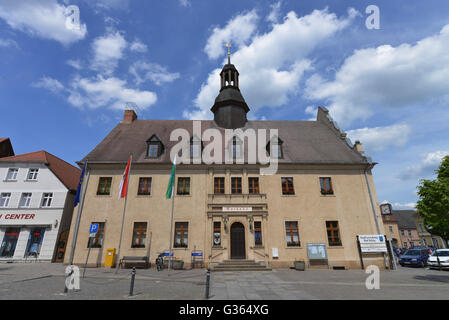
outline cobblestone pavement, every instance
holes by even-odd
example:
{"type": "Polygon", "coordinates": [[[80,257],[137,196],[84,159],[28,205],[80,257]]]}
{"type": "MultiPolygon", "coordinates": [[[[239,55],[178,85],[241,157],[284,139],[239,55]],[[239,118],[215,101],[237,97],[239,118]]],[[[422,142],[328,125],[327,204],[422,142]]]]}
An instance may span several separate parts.
{"type": "Polygon", "coordinates": [[[278,269],[271,272],[221,272],[212,273],[212,281],[211,300],[243,300],[247,299],[256,300],[307,300],[324,299],[328,300],[339,299],[355,299],[359,300],[378,299],[429,299],[434,300],[449,299],[449,272],[419,268],[401,268],[395,271],[381,271],[380,276],[380,290],[368,290],[364,284],[369,274],[365,274],[363,270],[315,270],[299,271],[288,269],[278,269]]]}
{"type": "Polygon", "coordinates": [[[0,263],[0,299],[54,299],[59,300],[84,299],[88,300],[93,299],[154,299],[179,300],[186,299],[191,300],[204,299],[205,293],[205,279],[206,271],[202,269],[185,270],[179,271],[175,270],[158,272],[154,269],[137,269],[133,296],[129,297],[131,273],[131,269],[122,269],[115,273],[115,269],[99,268],[87,268],[84,279],[82,276],[84,268],[80,268],[80,291],[71,290],[64,295],[66,265],[45,263],[16,263],[10,264],[0,263]]]}
{"type": "MultiPolygon", "coordinates": [[[[210,300],[279,300],[350,299],[449,299],[449,271],[430,270],[419,268],[401,268],[396,271],[381,271],[380,276],[380,290],[366,290],[365,282],[368,275],[361,270],[316,270],[298,271],[287,269],[276,269],[272,271],[254,272],[211,272],[210,300]]],[[[80,290],[63,293],[65,284],[65,265],[45,263],[0,263],[0,299],[6,300],[15,299],[42,299],[61,300],[84,299],[120,299],[124,300],[135,299],[199,300],[204,299],[205,291],[206,269],[200,269],[158,272],[154,269],[137,269],[134,292],[132,297],[128,296],[130,285],[131,269],[124,269],[115,274],[115,269],[99,268],[87,268],[85,278],[80,278],[80,290]]],[[[80,268],[81,276],[84,271],[80,268]]]]}

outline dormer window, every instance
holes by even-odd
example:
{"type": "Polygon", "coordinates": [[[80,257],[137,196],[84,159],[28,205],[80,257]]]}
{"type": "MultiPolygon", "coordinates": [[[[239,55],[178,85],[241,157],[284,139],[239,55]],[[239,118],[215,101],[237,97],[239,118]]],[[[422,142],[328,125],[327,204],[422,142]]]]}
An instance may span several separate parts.
{"type": "Polygon", "coordinates": [[[163,152],[163,145],[159,138],[155,135],[154,135],[149,139],[147,141],[147,146],[148,144],[147,153],[147,157],[150,158],[158,158],[163,152]]]}
{"type": "Polygon", "coordinates": [[[239,138],[235,137],[234,136],[232,143],[232,158],[234,159],[238,159],[242,158],[242,147],[243,143],[242,142],[239,138]]]}
{"type": "MultiPolygon", "coordinates": [[[[283,142],[280,138],[276,137],[273,138],[276,139],[277,139],[277,144],[273,143],[273,144],[270,142],[268,143],[266,148],[269,155],[277,155],[277,157],[278,159],[283,158],[283,151],[282,146],[283,142]]],[[[275,139],[274,141],[276,141],[275,139]]]]}
{"type": "Polygon", "coordinates": [[[201,158],[203,148],[203,144],[201,140],[196,136],[195,136],[190,139],[190,158],[193,159],[197,159],[201,158]]]}

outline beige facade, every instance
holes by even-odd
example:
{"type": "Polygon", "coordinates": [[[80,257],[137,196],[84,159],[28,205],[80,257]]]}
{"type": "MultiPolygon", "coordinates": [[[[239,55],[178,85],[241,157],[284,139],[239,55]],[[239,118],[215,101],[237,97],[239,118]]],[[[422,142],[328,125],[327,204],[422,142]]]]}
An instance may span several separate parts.
{"type": "Polygon", "coordinates": [[[433,235],[426,230],[424,226],[424,223],[423,218],[418,215],[414,217],[416,225],[417,231],[417,232],[421,240],[422,245],[427,246],[429,246],[437,249],[442,248],[447,248],[447,246],[442,238],[438,236],[433,235]]]}
{"type": "MultiPolygon", "coordinates": [[[[260,176],[257,168],[248,165],[212,166],[187,166],[179,165],[175,177],[190,177],[190,195],[175,195],[174,222],[188,222],[188,243],[186,248],[173,248],[175,257],[185,260],[185,267],[189,267],[192,249],[203,250],[205,265],[231,259],[231,229],[234,223],[239,222],[244,226],[245,259],[263,261],[272,268],[291,267],[295,259],[303,259],[308,263],[307,243],[326,243],[329,266],[343,266],[347,268],[360,268],[360,259],[357,247],[356,236],[360,234],[378,234],[364,174],[364,166],[324,165],[282,165],[276,175],[260,176]],[[285,222],[297,222],[300,243],[299,247],[287,247],[285,222]],[[338,221],[341,245],[329,246],[325,221],[338,221]],[[334,195],[321,195],[319,177],[331,177],[334,195]],[[282,195],[281,177],[293,177],[294,195],[282,195]],[[259,177],[260,194],[248,194],[248,177],[259,177]],[[225,194],[214,194],[214,177],[225,177],[225,194]],[[242,177],[242,194],[231,194],[231,177],[242,177]],[[213,245],[214,222],[220,222],[221,243],[218,247],[213,245]],[[261,222],[262,245],[255,245],[254,222],[261,222]],[[273,248],[277,249],[279,257],[273,257],[273,248]]],[[[135,164],[131,169],[123,236],[120,256],[149,256],[152,263],[159,253],[169,248],[171,201],[166,199],[165,195],[171,167],[167,165],[135,164]],[[145,248],[131,248],[134,222],[147,222],[145,248]],[[152,177],[151,194],[143,196],[137,195],[139,177],[152,177]]],[[[90,172],[74,257],[74,264],[84,265],[88,251],[89,225],[95,222],[104,222],[104,238],[101,248],[92,248],[88,262],[88,266],[103,266],[107,248],[118,248],[124,203],[124,199],[118,199],[119,187],[125,163],[121,165],[101,165],[89,164],[90,172]],[[109,195],[96,195],[100,177],[113,177],[109,195]]],[[[365,265],[374,264],[385,267],[383,256],[379,254],[364,254],[365,265]]],[[[375,206],[381,234],[385,234],[377,202],[375,206]]],[[[369,177],[374,199],[378,199],[370,172],[369,177]]],[[[67,248],[71,248],[74,229],[72,226],[67,248]]],[[[76,207],[71,226],[75,225],[78,211],[76,207]]],[[[70,255],[66,255],[66,264],[70,255]]]]}

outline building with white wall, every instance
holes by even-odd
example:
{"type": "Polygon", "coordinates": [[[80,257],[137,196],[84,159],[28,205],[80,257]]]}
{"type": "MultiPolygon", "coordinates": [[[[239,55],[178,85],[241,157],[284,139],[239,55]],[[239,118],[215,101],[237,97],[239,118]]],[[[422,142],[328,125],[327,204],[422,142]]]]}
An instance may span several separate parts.
{"type": "Polygon", "coordinates": [[[32,259],[43,261],[55,261],[62,262],[64,255],[73,209],[73,202],[80,174],[79,169],[45,151],[40,151],[25,154],[0,158],[0,261],[20,261],[32,259]]]}

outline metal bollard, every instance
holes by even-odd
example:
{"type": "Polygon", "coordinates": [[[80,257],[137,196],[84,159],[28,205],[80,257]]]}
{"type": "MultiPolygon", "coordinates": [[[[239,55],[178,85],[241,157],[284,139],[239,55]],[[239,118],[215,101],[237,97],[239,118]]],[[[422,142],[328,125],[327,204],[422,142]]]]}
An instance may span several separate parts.
{"type": "Polygon", "coordinates": [[[130,288],[129,296],[132,296],[133,295],[134,283],[136,273],[136,269],[134,266],[132,269],[131,281],[130,288]]]}
{"type": "Polygon", "coordinates": [[[209,299],[210,282],[210,270],[208,267],[206,275],[206,286],[205,299],[209,299]]]}

